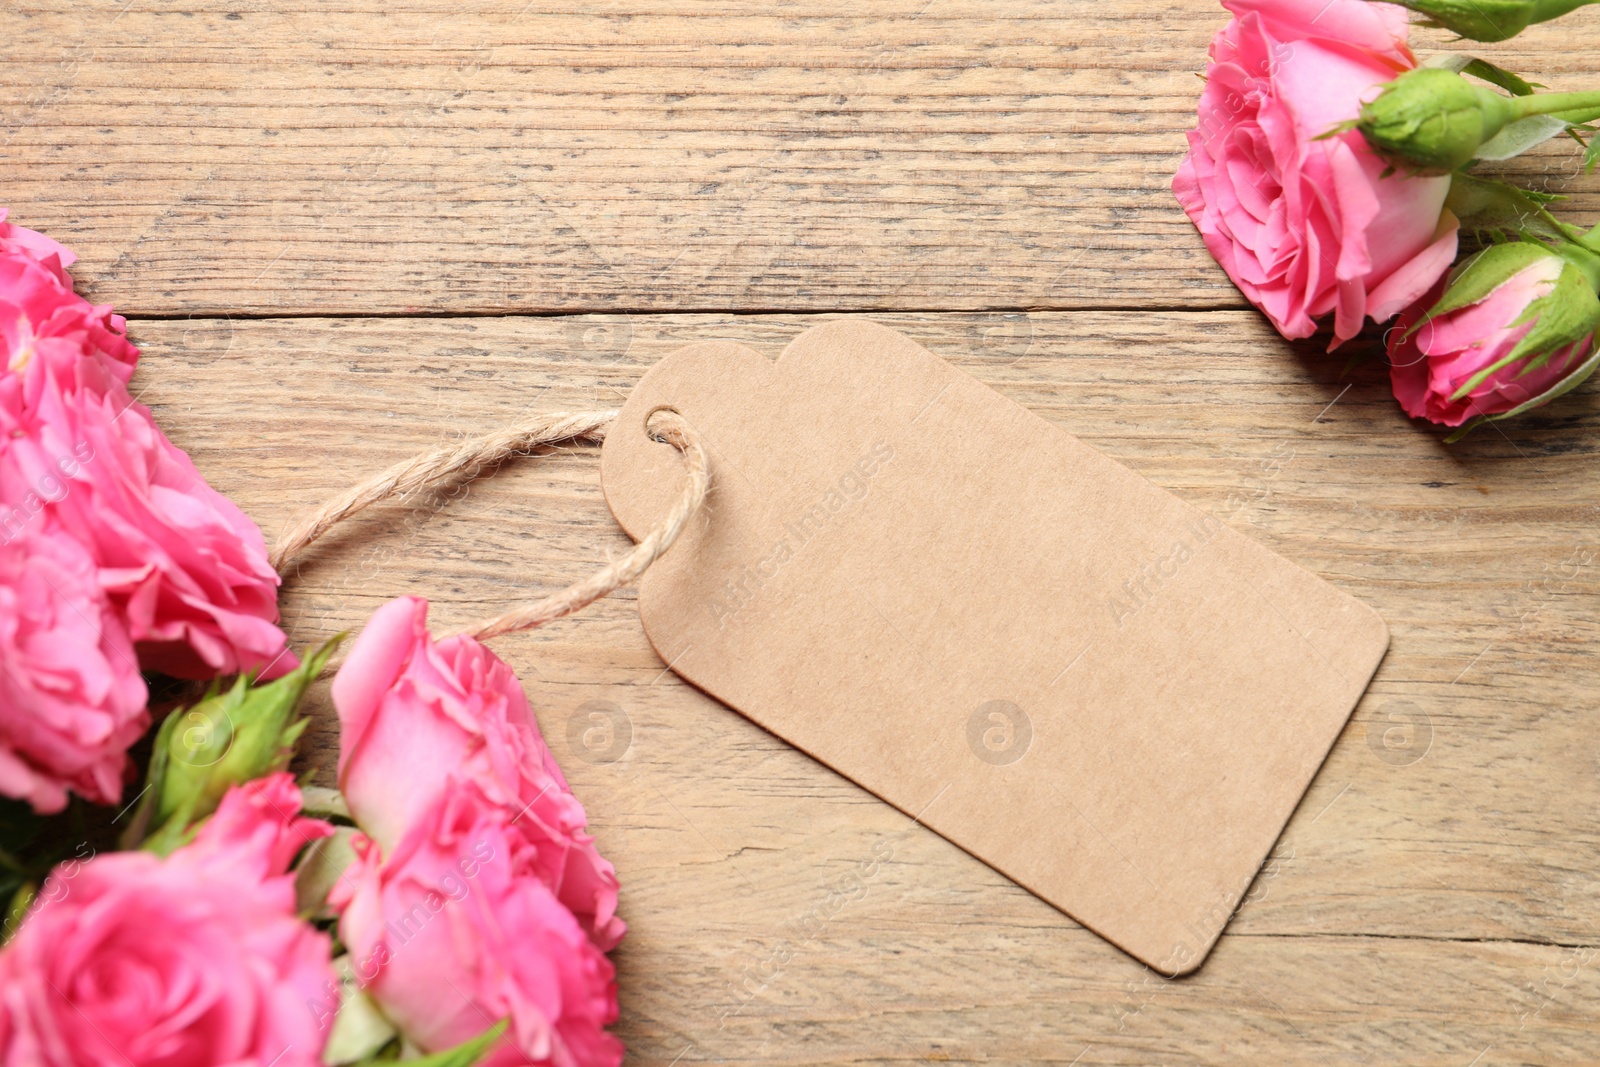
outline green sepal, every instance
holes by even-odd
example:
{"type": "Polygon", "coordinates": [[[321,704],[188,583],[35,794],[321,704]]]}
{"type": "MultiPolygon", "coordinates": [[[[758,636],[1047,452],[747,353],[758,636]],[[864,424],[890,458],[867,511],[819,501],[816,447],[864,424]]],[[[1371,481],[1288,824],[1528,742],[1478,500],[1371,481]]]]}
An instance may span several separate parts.
{"type": "Polygon", "coordinates": [[[1551,293],[1531,304],[1513,325],[1520,325],[1532,321],[1535,326],[1522,339],[1507,358],[1513,361],[1533,356],[1518,377],[1543,366],[1554,353],[1593,334],[1600,325],[1600,299],[1579,270],[1570,265],[1565,265],[1551,293]]]}
{"type": "Polygon", "coordinates": [[[1593,334],[1600,322],[1600,299],[1577,268],[1565,263],[1552,291],[1530,304],[1510,326],[1533,322],[1533,327],[1506,356],[1477,372],[1451,395],[1451,402],[1462,399],[1491,375],[1514,363],[1527,360],[1518,377],[1542,367],[1554,353],[1593,334]]]}
{"type": "Polygon", "coordinates": [[[1575,236],[1570,240],[1551,246],[1551,251],[1564,259],[1582,273],[1593,289],[1600,293],[1600,250],[1594,249],[1579,236],[1575,236]]]}
{"type": "Polygon", "coordinates": [[[1589,251],[1600,253],[1600,223],[1586,232],[1575,226],[1569,228],[1569,235],[1571,240],[1589,251]]]}
{"type": "Polygon", "coordinates": [[[164,855],[189,841],[194,824],[213,813],[231,787],[285,768],[309,721],[295,717],[307,688],[319,676],[344,634],[340,634],[314,651],[308,651],[299,667],[272,682],[256,685],[251,675],[240,675],[225,692],[214,683],[197,704],[171,712],[157,730],[144,797],[123,844],[128,848],[136,844],[164,855]]]}
{"type": "Polygon", "coordinates": [[[1329,139],[1358,128],[1362,122],[1359,117],[1338,122],[1311,139],[1318,141],[1329,139]]]}
{"type": "Polygon", "coordinates": [[[1539,261],[1554,256],[1549,248],[1538,242],[1517,241],[1492,245],[1474,254],[1451,270],[1444,295],[1412,329],[1412,331],[1434,318],[1480,302],[1516,274],[1539,261]]]}
{"type": "Polygon", "coordinates": [[[1493,415],[1479,416],[1460,426],[1445,438],[1445,444],[1454,444],[1480,425],[1517,416],[1551,401],[1582,384],[1600,365],[1600,347],[1571,373],[1558,380],[1549,390],[1507,411],[1493,415]]]}

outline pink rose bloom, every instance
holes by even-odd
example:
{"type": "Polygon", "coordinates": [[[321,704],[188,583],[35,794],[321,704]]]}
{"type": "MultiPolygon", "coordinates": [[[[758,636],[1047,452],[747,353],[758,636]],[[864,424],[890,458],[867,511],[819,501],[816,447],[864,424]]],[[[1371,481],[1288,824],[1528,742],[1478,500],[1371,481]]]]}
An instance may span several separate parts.
{"type": "Polygon", "coordinates": [[[339,785],[359,826],[389,853],[421,818],[461,783],[471,783],[531,846],[531,863],[603,951],[615,946],[627,928],[615,914],[619,887],[612,865],[600,856],[586,828],[586,815],[541,737],[524,693],[512,670],[480,642],[460,635],[435,643],[427,631],[427,600],[404,596],[381,607],[364,628],[333,683],[332,696],[341,724],[339,785]]]}
{"type": "MultiPolygon", "coordinates": [[[[9,213],[8,208],[0,207],[0,257],[15,254],[25,255],[43,264],[56,275],[62,286],[70,290],[73,284],[65,270],[76,261],[76,256],[67,247],[40,233],[5,221],[9,213]]],[[[121,318],[117,316],[119,333],[122,326],[121,318]]]]}
{"type": "Polygon", "coordinates": [[[1504,413],[1550,390],[1594,353],[1594,334],[1556,350],[1542,366],[1523,375],[1526,360],[1520,359],[1492,373],[1457,401],[1450,398],[1477,373],[1508,356],[1537,323],[1535,319],[1513,326],[1530,304],[1552,292],[1563,268],[1563,260],[1549,255],[1518,271],[1477,302],[1438,316],[1410,332],[1444,294],[1444,281],[1406,310],[1389,333],[1388,349],[1393,393],[1408,415],[1455,427],[1474,417],[1504,413]]]}
{"type": "Polygon", "coordinates": [[[0,222],[0,489],[0,538],[14,537],[43,513],[51,513],[60,529],[86,546],[99,568],[100,582],[138,648],[141,666],[182,677],[205,678],[263,667],[271,678],[296,664],[277,625],[277,576],[269,565],[261,532],[229,501],[209,487],[186,455],[161,434],[147,408],[134,402],[126,389],[139,353],[125,338],[122,318],[75,295],[62,267],[64,249],[33,232],[0,222]]]}
{"type": "Polygon", "coordinates": [[[1383,84],[1417,64],[1406,43],[1407,13],[1400,7],[1361,0],[1224,0],[1236,17],[1215,36],[1199,109],[1199,128],[1188,133],[1190,148],[1171,186],[1215,258],[1248,299],[1288,338],[1308,337],[1315,331],[1315,318],[1334,312],[1334,346],[1356,335],[1367,315],[1382,322],[1422,295],[1449,267],[1456,253],[1456,219],[1442,207],[1451,179],[1391,174],[1356,130],[1318,141],[1334,125],[1356,117],[1363,102],[1383,84]]]}
{"type": "Polygon", "coordinates": [[[326,1034],[317,1021],[334,979],[328,938],[296,917],[293,876],[285,872],[288,860],[301,845],[332,832],[326,823],[295,818],[301,801],[289,775],[278,775],[234,789],[194,842],[163,859],[149,852],[116,852],[56,869],[14,939],[0,955],[0,1065],[15,1067],[318,1067],[326,1034]]]}
{"type": "Polygon", "coordinates": [[[91,305],[76,294],[66,268],[77,258],[70,250],[42,234],[3,221],[7,212],[0,208],[0,341],[4,346],[6,369],[16,371],[26,366],[39,346],[100,365],[100,369],[125,386],[133,371],[140,353],[127,339],[125,318],[112,312],[110,305],[91,305]]]}
{"type": "Polygon", "coordinates": [[[470,786],[447,791],[419,812],[397,846],[385,853],[371,838],[356,836],[357,858],[328,899],[340,913],[340,938],[349,949],[357,980],[404,1036],[426,1052],[440,1051],[477,1036],[502,1019],[508,1023],[504,1037],[491,1045],[479,1067],[501,1067],[529,1063],[568,1067],[613,1067],[622,1061],[623,1045],[604,1029],[618,1017],[613,966],[547,884],[539,850],[508,819],[504,809],[470,786]]]}
{"type": "Polygon", "coordinates": [[[52,520],[40,519],[16,538],[0,545],[0,710],[0,794],[25,799],[39,812],[57,812],[65,806],[68,788],[97,803],[114,804],[122,793],[128,749],[148,727],[147,690],[136,661],[133,644],[99,584],[94,562],[80,544],[56,530],[52,520]]]}

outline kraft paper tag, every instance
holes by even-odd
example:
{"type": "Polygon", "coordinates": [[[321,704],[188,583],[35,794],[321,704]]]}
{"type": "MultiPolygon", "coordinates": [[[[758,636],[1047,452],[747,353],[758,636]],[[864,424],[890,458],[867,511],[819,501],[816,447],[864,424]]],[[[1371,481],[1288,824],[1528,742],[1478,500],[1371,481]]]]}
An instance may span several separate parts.
{"type": "Polygon", "coordinates": [[[682,456],[647,435],[646,419],[663,406],[677,410],[701,432],[711,460],[709,505],[640,583],[640,613],[652,645],[677,674],[903,811],[1160,972],[1175,975],[1196,969],[1218,937],[1342,728],[1388,647],[1387,627],[1372,609],[1102,455],[893,331],[870,323],[834,322],[807,330],[774,362],[749,347],[717,340],[673,352],[643,376],[604,441],[604,494],[619,524],[638,540],[661,519],[683,488],[682,456]]]}

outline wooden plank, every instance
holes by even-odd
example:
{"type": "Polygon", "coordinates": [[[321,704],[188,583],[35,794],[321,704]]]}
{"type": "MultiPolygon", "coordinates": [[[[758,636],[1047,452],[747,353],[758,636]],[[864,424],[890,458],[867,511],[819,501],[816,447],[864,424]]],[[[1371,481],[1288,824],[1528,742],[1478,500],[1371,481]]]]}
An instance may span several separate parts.
{"type": "MultiPolygon", "coordinates": [[[[872,8],[811,0],[753,14],[748,4],[615,0],[571,8],[542,0],[459,5],[428,0],[278,6],[255,0],[206,0],[173,10],[122,0],[23,0],[0,9],[0,185],[17,221],[47,230],[80,251],[86,292],[132,313],[315,313],[1204,307],[1242,306],[1167,190],[1194,116],[1208,37],[1225,21],[1214,3],[1153,4],[1148,0],[886,0],[872,8]]],[[[1600,16],[1583,12],[1479,52],[1559,88],[1577,88],[1600,61],[1600,16]]],[[[1508,169],[1544,189],[1571,193],[1574,219],[1600,217],[1594,183],[1579,183],[1572,145],[1548,145],[1508,169]]],[[[1417,30],[1418,47],[1445,47],[1444,34],[1417,30]]]]}
{"type": "MultiPolygon", "coordinates": [[[[1594,654],[1600,494],[1591,472],[1600,396],[1586,390],[1520,422],[1449,447],[1399,413],[1376,364],[1340,378],[1343,359],[1281,342],[1253,312],[890,314],[874,316],[1168,488],[1374,604],[1393,628],[1392,652],[1216,953],[1196,977],[1167,984],[1008,881],[668,673],[645,641],[630,594],[615,595],[574,618],[493,643],[522,676],[546,732],[621,874],[631,935],[619,953],[624,1035],[641,1063],[990,1060],[1068,1063],[1400,1063],[1591,1062],[1600,1057],[1600,947],[1594,654]],[[615,704],[630,726],[631,745],[613,759],[582,744],[585,701],[615,704]]],[[[622,315],[566,317],[135,320],[131,330],[147,352],[134,384],[173,439],[271,534],[334,491],[442,438],[482,432],[523,412],[615,406],[644,369],[680,343],[714,336],[740,340],[773,354],[817,316],[622,315]]],[[[439,627],[462,624],[580,577],[628,545],[601,500],[596,448],[516,462],[449,499],[378,509],[314,551],[284,593],[286,624],[300,643],[357,626],[381,600],[406,592],[430,595],[439,627]]],[[[337,728],[320,686],[305,765],[331,781],[337,728]]]]}

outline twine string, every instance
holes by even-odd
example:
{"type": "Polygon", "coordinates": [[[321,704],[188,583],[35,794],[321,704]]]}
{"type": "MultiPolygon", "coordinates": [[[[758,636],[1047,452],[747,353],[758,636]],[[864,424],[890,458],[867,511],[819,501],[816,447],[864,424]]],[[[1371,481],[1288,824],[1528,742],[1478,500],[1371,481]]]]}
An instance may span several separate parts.
{"type": "MultiPolygon", "coordinates": [[[[517,455],[526,455],[539,448],[572,441],[601,442],[618,413],[614,410],[587,412],[561,412],[537,416],[484,435],[434,449],[394,465],[379,474],[345,490],[294,525],[279,538],[269,558],[274,568],[285,577],[297,557],[334,527],[380,501],[433,491],[467,481],[517,455]]],[[[666,408],[653,414],[648,425],[652,437],[672,444],[683,453],[688,476],[684,490],[663,521],[625,555],[584,579],[552,595],[455,632],[482,639],[531,628],[575,612],[636,579],[670,548],[707,497],[710,481],[707,455],[693,427],[676,412],[666,408]]]]}

